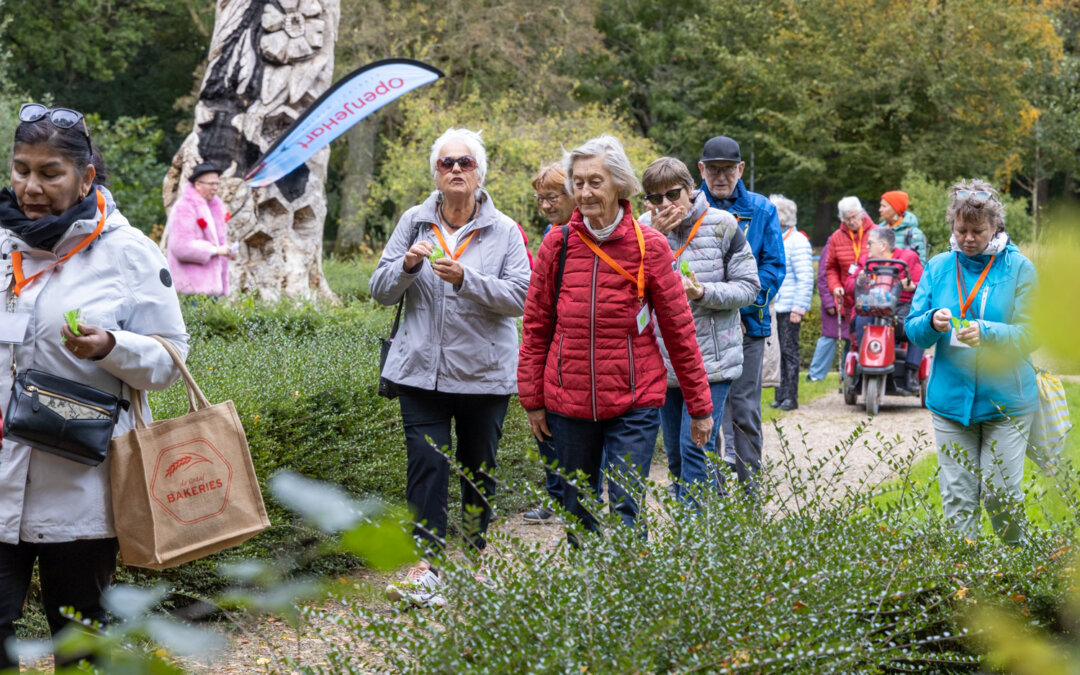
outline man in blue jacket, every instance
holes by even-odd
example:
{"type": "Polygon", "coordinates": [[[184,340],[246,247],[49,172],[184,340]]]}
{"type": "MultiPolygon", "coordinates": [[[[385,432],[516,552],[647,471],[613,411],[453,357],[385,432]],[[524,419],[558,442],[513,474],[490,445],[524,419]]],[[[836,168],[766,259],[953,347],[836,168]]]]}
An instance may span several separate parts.
{"type": "Polygon", "coordinates": [[[698,167],[703,179],[702,189],[712,207],[734,213],[751,247],[757,263],[761,289],[754,303],[741,309],[743,330],[743,373],[731,386],[724,412],[725,459],[733,463],[740,481],[751,486],[755,485],[753,475],[760,471],[763,442],[761,418],[761,372],[765,340],[771,333],[769,307],[785,277],[785,253],[777,209],[765,196],[747,190],[741,179],[745,166],[738,143],[725,135],[710,138],[705,144],[698,167]]]}

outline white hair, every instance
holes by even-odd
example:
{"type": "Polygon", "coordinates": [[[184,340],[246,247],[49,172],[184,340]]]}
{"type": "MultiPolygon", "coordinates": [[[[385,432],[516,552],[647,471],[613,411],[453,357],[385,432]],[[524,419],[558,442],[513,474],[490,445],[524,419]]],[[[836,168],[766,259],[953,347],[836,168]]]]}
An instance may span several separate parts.
{"type": "Polygon", "coordinates": [[[618,189],[618,199],[628,199],[642,191],[642,187],[620,141],[612,135],[602,135],[592,139],[564,154],[563,164],[566,175],[566,189],[568,194],[573,195],[573,167],[577,160],[599,157],[603,158],[605,167],[618,189]]]}
{"type": "Polygon", "coordinates": [[[780,194],[774,194],[769,196],[769,200],[776,206],[780,223],[782,227],[795,226],[797,223],[797,206],[794,201],[780,194]]]}
{"type": "Polygon", "coordinates": [[[431,174],[434,179],[437,174],[436,162],[439,158],[442,147],[451,142],[460,142],[466,145],[472,155],[477,161],[477,171],[480,185],[483,185],[487,167],[486,153],[480,132],[464,129],[449,128],[433,143],[429,160],[431,174]]]}
{"type": "Polygon", "coordinates": [[[857,211],[861,213],[866,212],[857,196],[844,196],[838,203],[838,213],[840,218],[843,219],[845,214],[852,211],[857,211]]]}

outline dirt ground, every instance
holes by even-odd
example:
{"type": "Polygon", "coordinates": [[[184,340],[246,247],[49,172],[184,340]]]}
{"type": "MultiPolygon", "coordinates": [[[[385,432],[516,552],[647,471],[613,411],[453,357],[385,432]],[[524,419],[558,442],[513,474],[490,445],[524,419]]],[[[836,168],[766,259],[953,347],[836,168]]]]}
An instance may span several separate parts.
{"type": "MultiPolygon", "coordinates": [[[[783,415],[775,426],[766,425],[764,455],[778,481],[777,486],[782,493],[784,475],[796,470],[823,483],[839,498],[848,490],[861,490],[890,476],[891,470],[884,458],[895,458],[929,451],[932,432],[930,413],[921,407],[917,398],[885,397],[878,416],[868,420],[862,407],[845,405],[839,393],[833,392],[783,415]],[[845,453],[832,451],[861,424],[867,424],[864,430],[845,453]],[[782,450],[781,433],[786,439],[788,452],[782,450]]],[[[291,656],[310,666],[325,664],[327,641],[316,630],[331,634],[338,629],[329,622],[305,626],[299,632],[278,619],[269,618],[251,622],[227,634],[229,649],[206,663],[183,663],[190,671],[201,675],[279,672],[282,667],[275,657],[291,656]]],[[[497,521],[492,527],[500,534],[547,546],[557,546],[563,539],[562,528],[556,524],[536,525],[526,523],[518,513],[497,521]]],[[[389,608],[382,596],[382,589],[398,575],[359,570],[345,581],[361,589],[359,593],[373,609],[389,608]]],[[[651,478],[661,485],[668,482],[666,465],[658,462],[652,466],[651,478]]],[[[331,615],[345,611],[343,605],[328,603],[317,607],[331,615]]],[[[490,552],[498,556],[496,538],[490,552]]]]}

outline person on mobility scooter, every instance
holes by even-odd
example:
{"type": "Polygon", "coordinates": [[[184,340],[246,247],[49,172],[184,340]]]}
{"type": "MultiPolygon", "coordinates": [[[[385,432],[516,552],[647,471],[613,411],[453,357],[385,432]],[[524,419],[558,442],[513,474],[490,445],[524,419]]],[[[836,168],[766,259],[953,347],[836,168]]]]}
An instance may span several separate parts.
{"type": "Polygon", "coordinates": [[[884,393],[906,396],[920,395],[925,401],[925,383],[929,373],[930,358],[916,345],[907,342],[903,329],[903,320],[909,312],[911,299],[922,274],[922,266],[916,253],[903,249],[895,249],[895,232],[888,228],[876,228],[869,233],[866,253],[861,257],[856,270],[845,283],[845,293],[854,298],[854,345],[845,358],[844,379],[845,402],[855,404],[862,388],[867,412],[875,415],[884,393]],[[897,371],[896,361],[901,364],[897,371]]]}

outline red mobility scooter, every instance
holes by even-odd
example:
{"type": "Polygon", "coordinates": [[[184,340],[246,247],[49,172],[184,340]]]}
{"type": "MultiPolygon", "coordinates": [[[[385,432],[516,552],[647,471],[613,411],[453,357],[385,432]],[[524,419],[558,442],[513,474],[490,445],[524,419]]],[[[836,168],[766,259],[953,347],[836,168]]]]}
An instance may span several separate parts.
{"type": "MultiPolygon", "coordinates": [[[[901,280],[907,273],[907,264],[897,259],[872,258],[867,261],[864,271],[855,281],[854,310],[857,316],[873,317],[871,323],[864,327],[861,343],[854,344],[855,333],[852,329],[852,350],[845,355],[843,386],[844,401],[851,406],[857,404],[860,393],[864,398],[866,412],[869,416],[877,414],[883,395],[902,395],[895,385],[894,376],[897,361],[902,365],[898,376],[905,377],[904,365],[908,346],[906,342],[897,343],[895,325],[898,319],[896,311],[902,287],[901,280]]],[[[932,355],[926,352],[921,360],[918,373],[921,404],[925,407],[927,381],[929,377],[932,355]]]]}

